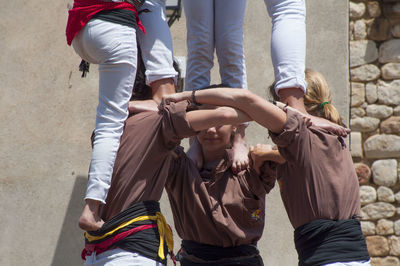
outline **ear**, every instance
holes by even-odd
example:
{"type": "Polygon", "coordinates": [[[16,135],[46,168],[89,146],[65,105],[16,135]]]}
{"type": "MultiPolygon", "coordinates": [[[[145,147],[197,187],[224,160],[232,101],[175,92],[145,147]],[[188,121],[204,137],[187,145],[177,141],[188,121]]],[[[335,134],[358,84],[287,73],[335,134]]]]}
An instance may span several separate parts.
{"type": "Polygon", "coordinates": [[[235,133],[236,133],[237,127],[238,126],[232,126],[232,132],[235,133]]]}

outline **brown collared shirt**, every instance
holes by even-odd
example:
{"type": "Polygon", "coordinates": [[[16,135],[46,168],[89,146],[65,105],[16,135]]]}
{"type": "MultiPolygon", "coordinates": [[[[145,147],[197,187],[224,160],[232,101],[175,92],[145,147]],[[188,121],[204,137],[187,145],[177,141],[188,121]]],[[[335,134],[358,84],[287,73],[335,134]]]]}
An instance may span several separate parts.
{"type": "Polygon", "coordinates": [[[325,219],[336,220],[349,219],[360,213],[359,188],[358,181],[350,153],[343,140],[323,129],[313,126],[308,127],[301,116],[289,110],[283,132],[279,134],[269,133],[272,139],[277,145],[281,154],[287,162],[277,167],[277,175],[281,188],[281,196],[289,218],[294,228],[298,227],[316,219],[325,219]]]}
{"type": "Polygon", "coordinates": [[[168,194],[173,215],[175,227],[179,236],[183,239],[216,246],[227,247],[249,244],[254,244],[261,238],[265,221],[265,196],[274,186],[275,178],[267,174],[259,175],[252,169],[248,169],[237,174],[233,174],[226,158],[220,161],[215,170],[211,171],[204,170],[199,171],[196,166],[186,155],[181,147],[175,149],[179,157],[172,163],[169,177],[166,183],[166,190],[168,194]]]}
{"type": "Polygon", "coordinates": [[[125,127],[121,140],[114,167],[111,183],[106,202],[102,209],[101,214],[102,219],[106,221],[117,214],[126,209],[132,204],[137,202],[150,200],[159,201],[161,197],[172,159],[172,153],[175,147],[180,144],[180,139],[197,134],[191,128],[186,119],[187,102],[181,102],[179,103],[171,103],[158,112],[144,112],[131,116],[126,120],[125,127]]]}

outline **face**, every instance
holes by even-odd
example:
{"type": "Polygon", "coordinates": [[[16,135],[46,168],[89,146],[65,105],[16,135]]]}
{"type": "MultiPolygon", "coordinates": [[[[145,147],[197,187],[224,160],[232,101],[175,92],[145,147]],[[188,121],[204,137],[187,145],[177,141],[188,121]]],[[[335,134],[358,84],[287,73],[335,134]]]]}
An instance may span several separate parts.
{"type": "Polygon", "coordinates": [[[230,147],[231,145],[231,135],[233,134],[234,128],[233,126],[229,125],[223,125],[225,126],[220,126],[214,127],[201,131],[200,132],[197,137],[199,141],[202,146],[203,151],[208,152],[225,150],[225,149],[230,147]]]}

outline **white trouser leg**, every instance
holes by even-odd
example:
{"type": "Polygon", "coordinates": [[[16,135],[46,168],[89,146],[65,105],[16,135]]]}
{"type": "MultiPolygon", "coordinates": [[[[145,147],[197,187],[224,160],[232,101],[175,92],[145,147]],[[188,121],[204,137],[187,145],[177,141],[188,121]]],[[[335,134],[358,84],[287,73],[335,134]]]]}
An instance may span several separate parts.
{"type": "Polygon", "coordinates": [[[136,33],[135,29],[125,26],[100,20],[93,20],[88,23],[74,39],[72,44],[75,50],[82,58],[90,63],[99,64],[99,103],[97,109],[95,133],[95,137],[89,173],[89,180],[85,199],[92,199],[100,201],[104,203],[109,189],[115,159],[123,129],[124,123],[128,115],[128,105],[131,95],[136,73],[137,56],[136,33]]]}
{"type": "Polygon", "coordinates": [[[165,266],[161,263],[143,256],[137,253],[126,251],[117,247],[116,249],[112,249],[98,255],[94,253],[90,256],[86,256],[85,266],[165,266]]]}
{"type": "Polygon", "coordinates": [[[344,262],[340,262],[325,264],[322,266],[369,266],[371,265],[370,260],[366,261],[358,261],[344,262]]]}
{"type": "Polygon", "coordinates": [[[172,39],[166,18],[165,9],[165,0],[147,0],[141,8],[141,10],[147,9],[151,12],[141,12],[139,16],[142,23],[145,28],[146,34],[141,31],[138,31],[138,39],[142,53],[143,62],[146,68],[146,83],[149,84],[155,81],[166,78],[173,78],[176,80],[177,73],[173,66],[173,50],[172,39]]]}
{"type": "Polygon", "coordinates": [[[279,89],[293,87],[298,87],[304,90],[306,89],[305,74],[306,34],[305,18],[306,14],[305,4],[305,0],[265,0],[269,15],[272,20],[271,49],[271,55],[274,68],[275,81],[276,83],[275,88],[277,93],[279,89]]]}
{"type": "Polygon", "coordinates": [[[246,0],[215,0],[214,12],[215,42],[216,52],[218,59],[221,82],[226,85],[233,88],[247,88],[244,50],[243,47],[243,27],[246,4],[246,0]]]}
{"type": "Polygon", "coordinates": [[[185,86],[185,90],[190,90],[202,88],[210,85],[210,71],[213,66],[214,44],[214,0],[183,0],[183,4],[186,18],[187,36],[187,62],[185,86]]]}

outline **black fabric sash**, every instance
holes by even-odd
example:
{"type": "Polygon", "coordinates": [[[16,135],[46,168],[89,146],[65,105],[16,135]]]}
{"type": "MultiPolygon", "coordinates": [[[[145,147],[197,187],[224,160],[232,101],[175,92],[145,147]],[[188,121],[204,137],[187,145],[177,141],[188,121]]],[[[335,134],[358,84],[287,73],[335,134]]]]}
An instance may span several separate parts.
{"type": "Polygon", "coordinates": [[[133,12],[129,10],[119,9],[114,9],[110,10],[107,10],[101,11],[96,14],[91,18],[94,19],[98,19],[126,26],[133,28],[137,28],[136,14],[133,12]]]}
{"type": "Polygon", "coordinates": [[[244,245],[232,247],[226,247],[226,248],[217,246],[209,245],[187,240],[182,240],[182,249],[180,255],[181,257],[180,262],[182,266],[215,265],[221,266],[228,265],[234,265],[263,266],[263,262],[261,256],[259,255],[259,251],[255,245],[244,245]]]}
{"type": "MultiPolygon", "coordinates": [[[[126,237],[114,244],[111,248],[120,248],[129,251],[138,253],[151,259],[159,261],[166,265],[166,259],[162,260],[158,255],[158,251],[160,242],[160,238],[157,227],[140,231],[126,237]]],[[[159,202],[153,201],[145,201],[134,204],[124,211],[118,214],[106,222],[99,230],[87,232],[94,236],[101,236],[112,230],[125,222],[144,215],[154,215],[158,212],[160,212],[159,202]]],[[[149,220],[144,221],[139,221],[122,228],[112,235],[100,240],[89,242],[93,244],[99,243],[108,239],[119,233],[144,225],[151,224],[157,224],[157,221],[149,220]]],[[[86,239],[85,238],[85,243],[89,243],[86,239]]],[[[167,246],[165,245],[164,249],[167,250],[167,246]]]]}
{"type": "MultiPolygon", "coordinates": [[[[132,4],[139,12],[139,8],[144,4],[145,0],[124,0],[119,2],[126,2],[132,4]]],[[[101,1],[108,2],[112,2],[112,0],[103,0],[101,1]]]]}
{"type": "Polygon", "coordinates": [[[313,266],[337,262],[362,261],[369,261],[369,256],[365,239],[362,234],[360,223],[357,219],[347,219],[338,221],[328,220],[316,220],[301,226],[296,229],[294,233],[295,246],[298,253],[299,263],[300,266],[313,266]]]}

